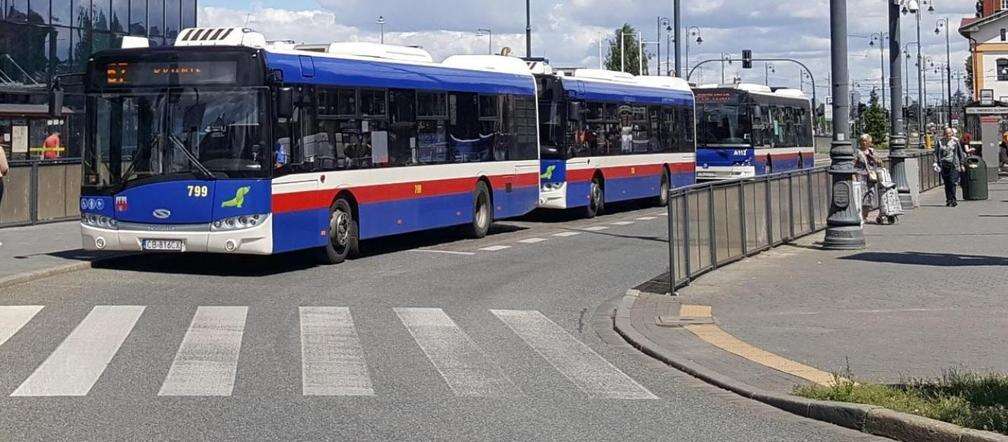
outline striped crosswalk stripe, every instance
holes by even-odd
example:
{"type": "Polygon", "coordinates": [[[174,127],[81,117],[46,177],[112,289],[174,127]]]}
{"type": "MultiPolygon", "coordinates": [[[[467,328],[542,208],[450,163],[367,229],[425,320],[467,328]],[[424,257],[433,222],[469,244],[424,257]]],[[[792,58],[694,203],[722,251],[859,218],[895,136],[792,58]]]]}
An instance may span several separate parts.
{"type": "Polygon", "coordinates": [[[497,251],[504,250],[510,248],[510,246],[498,245],[494,245],[496,246],[490,246],[481,248],[478,250],[485,251],[497,251]]]}
{"type": "Polygon", "coordinates": [[[575,236],[581,234],[581,232],[571,231],[567,231],[565,232],[561,232],[553,234],[553,236],[560,237],[566,237],[575,236]]]}
{"type": "Polygon", "coordinates": [[[361,343],[349,307],[300,307],[301,348],[302,352],[302,395],[333,396],[373,396],[374,392],[368,372],[361,343]]]}
{"type": "Polygon", "coordinates": [[[2,345],[15,334],[24,326],[40,311],[45,307],[42,306],[4,306],[0,308],[0,345],[2,345]]]}
{"type": "Polygon", "coordinates": [[[587,227],[583,230],[592,231],[599,231],[606,230],[609,228],[605,226],[590,226],[592,227],[587,227]]]}
{"type": "Polygon", "coordinates": [[[653,216],[642,216],[635,219],[638,220],[645,221],[657,219],[653,216]]]}
{"type": "Polygon", "coordinates": [[[597,397],[612,399],[657,399],[657,397],[583,343],[574,338],[561,327],[538,311],[490,310],[494,314],[555,368],[585,392],[597,397]]]}
{"type": "Polygon", "coordinates": [[[630,221],[616,221],[618,222],[614,222],[610,223],[613,225],[620,226],[625,226],[634,224],[634,222],[630,221]]]}
{"type": "Polygon", "coordinates": [[[526,239],[521,240],[517,241],[520,243],[527,244],[533,244],[543,242],[548,240],[544,238],[528,238],[526,239]]]}
{"type": "Polygon", "coordinates": [[[13,392],[11,396],[83,396],[88,394],[131,331],[144,310],[145,306],[95,306],[85,318],[41,365],[13,392]]]}
{"type": "Polygon", "coordinates": [[[167,376],[158,394],[160,396],[230,396],[233,390],[239,354],[248,308],[241,306],[199,306],[197,310],[170,368],[167,376]]]}
{"type": "Polygon", "coordinates": [[[424,353],[452,390],[457,396],[482,397],[499,397],[520,395],[519,389],[490,362],[485,354],[481,352],[474,342],[443,310],[434,308],[394,308],[395,312],[424,353]]]}

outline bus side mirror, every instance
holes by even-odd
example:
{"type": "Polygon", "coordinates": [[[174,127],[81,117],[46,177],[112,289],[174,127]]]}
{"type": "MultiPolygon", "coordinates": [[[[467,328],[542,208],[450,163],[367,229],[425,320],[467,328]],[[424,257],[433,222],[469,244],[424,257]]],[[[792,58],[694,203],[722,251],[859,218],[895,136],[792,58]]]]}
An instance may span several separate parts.
{"type": "Polygon", "coordinates": [[[277,90],[276,97],[276,113],[278,118],[288,119],[293,116],[294,103],[293,88],[289,87],[282,87],[277,90]]]}
{"type": "Polygon", "coordinates": [[[55,87],[49,90],[49,115],[54,118],[59,118],[63,116],[64,92],[59,87],[55,87]]]}

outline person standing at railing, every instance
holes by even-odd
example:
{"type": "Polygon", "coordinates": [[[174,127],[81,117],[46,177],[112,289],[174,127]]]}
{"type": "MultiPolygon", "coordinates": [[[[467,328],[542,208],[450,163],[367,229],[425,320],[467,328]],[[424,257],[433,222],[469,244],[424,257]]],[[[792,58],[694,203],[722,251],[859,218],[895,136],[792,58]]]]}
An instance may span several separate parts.
{"type": "Polygon", "coordinates": [[[53,132],[48,136],[47,136],[43,142],[43,158],[49,160],[53,160],[58,158],[61,145],[60,134],[57,130],[57,132],[53,132]]]}
{"type": "Polygon", "coordinates": [[[4,192],[4,176],[9,173],[9,166],[4,148],[0,145],[0,203],[2,203],[4,192]]]}
{"type": "Polygon", "coordinates": [[[964,171],[965,153],[958,138],[955,137],[952,128],[946,128],[944,136],[940,141],[935,152],[936,162],[934,166],[936,170],[940,171],[943,183],[944,183],[947,207],[957,207],[957,201],[956,191],[960,173],[964,171]]]}

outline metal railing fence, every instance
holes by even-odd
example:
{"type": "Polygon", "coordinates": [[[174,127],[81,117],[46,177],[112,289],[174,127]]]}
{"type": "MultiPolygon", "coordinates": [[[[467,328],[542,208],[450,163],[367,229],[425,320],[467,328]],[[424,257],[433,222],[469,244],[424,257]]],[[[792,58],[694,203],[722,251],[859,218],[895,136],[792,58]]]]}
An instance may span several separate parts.
{"type": "MultiPolygon", "coordinates": [[[[831,200],[832,179],[826,166],[816,168],[744,179],[700,184],[670,191],[668,202],[668,220],[670,276],[669,281],[671,292],[686,285],[701,275],[728,264],[825,229],[831,200]]],[[[914,151],[908,161],[908,179],[916,179],[921,193],[939,185],[939,178],[931,167],[930,152],[914,151]]]]}
{"type": "Polygon", "coordinates": [[[68,220],[79,218],[79,202],[81,182],[81,163],[79,159],[59,159],[61,160],[27,161],[11,162],[9,174],[4,177],[4,194],[0,206],[0,227],[20,226],[48,222],[68,220]]]}

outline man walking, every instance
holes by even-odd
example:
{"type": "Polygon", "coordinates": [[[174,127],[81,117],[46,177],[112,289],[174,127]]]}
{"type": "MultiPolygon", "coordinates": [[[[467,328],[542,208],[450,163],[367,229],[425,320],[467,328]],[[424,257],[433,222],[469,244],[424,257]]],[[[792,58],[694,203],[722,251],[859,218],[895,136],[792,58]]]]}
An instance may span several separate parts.
{"type": "Polygon", "coordinates": [[[952,128],[946,128],[943,136],[935,150],[936,161],[936,165],[940,170],[945,189],[946,201],[946,207],[957,207],[956,187],[959,180],[959,173],[964,170],[964,155],[963,150],[959,141],[955,136],[952,128]]]}

